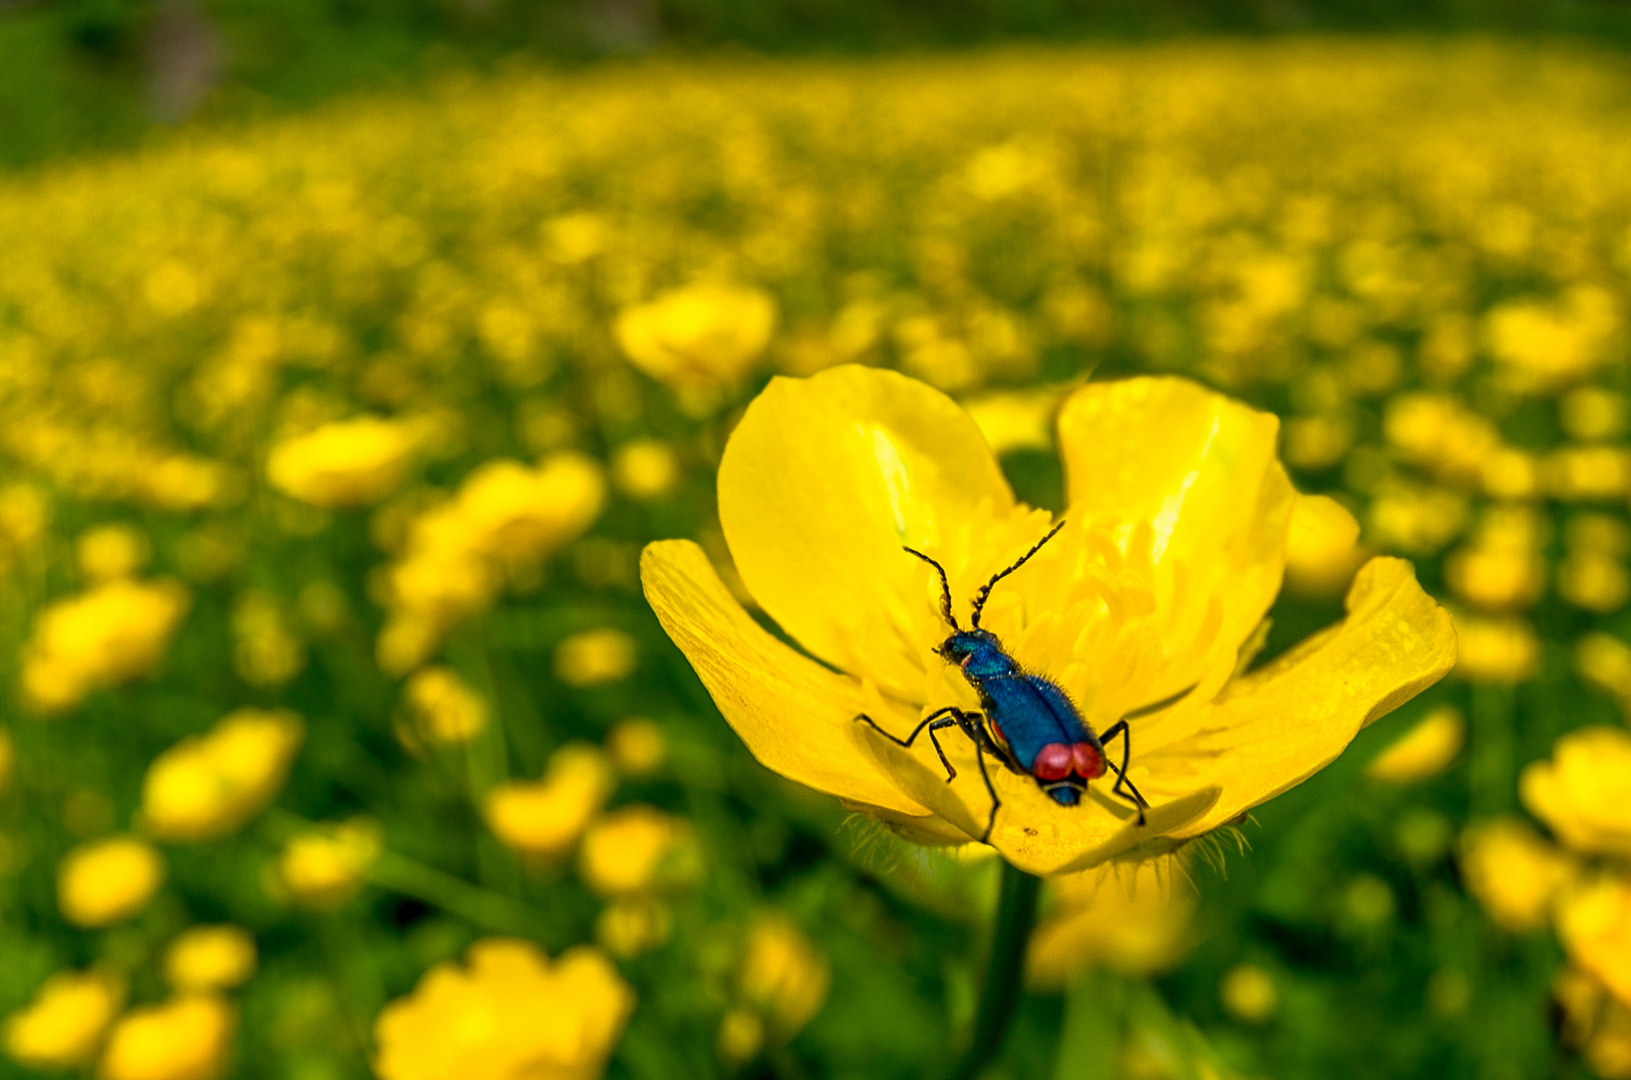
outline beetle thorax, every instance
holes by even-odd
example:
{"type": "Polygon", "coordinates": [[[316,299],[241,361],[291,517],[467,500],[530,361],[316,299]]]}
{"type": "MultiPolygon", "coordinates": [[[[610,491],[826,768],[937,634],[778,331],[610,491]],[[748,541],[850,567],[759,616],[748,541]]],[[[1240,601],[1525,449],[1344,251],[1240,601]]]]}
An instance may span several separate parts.
{"type": "Polygon", "coordinates": [[[1018,666],[1005,650],[995,635],[982,629],[955,632],[943,641],[936,651],[947,660],[958,665],[967,679],[977,684],[981,679],[1018,674],[1018,666]]]}

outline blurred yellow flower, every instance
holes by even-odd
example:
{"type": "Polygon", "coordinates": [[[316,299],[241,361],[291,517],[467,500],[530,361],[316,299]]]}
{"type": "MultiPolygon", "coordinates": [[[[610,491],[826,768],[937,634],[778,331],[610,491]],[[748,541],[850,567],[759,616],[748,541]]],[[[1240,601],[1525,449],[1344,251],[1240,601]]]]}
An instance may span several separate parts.
{"type": "Polygon", "coordinates": [[[1457,676],[1474,683],[1516,684],[1532,678],[1538,670],[1541,657],[1541,644],[1531,624],[1517,617],[1490,618],[1456,614],[1455,623],[1459,652],[1455,667],[1457,676]]]}
{"type": "MultiPolygon", "coordinates": [[[[1279,589],[1295,493],[1274,456],[1276,421],[1180,378],[1143,378],[1083,387],[1064,405],[1059,425],[1071,507],[1064,533],[993,593],[986,620],[1024,666],[1056,679],[1098,731],[1135,709],[1189,691],[1176,705],[1136,722],[1130,775],[1153,805],[1146,825],[1114,802],[1060,806],[1031,779],[993,767],[991,778],[1003,802],[989,840],[1012,864],[1035,873],[1063,873],[1206,833],[1310,775],[1338,755],[1360,729],[1441,677],[1456,655],[1452,625],[1399,559],[1372,559],[1348,593],[1348,618],[1270,665],[1237,678],[1239,656],[1279,589]]],[[[732,557],[749,591],[782,628],[830,668],[776,641],[731,597],[699,547],[683,540],[652,544],[641,560],[647,598],[724,713],[759,761],[923,841],[960,842],[985,836],[993,807],[970,743],[958,733],[941,740],[958,776],[950,783],[927,738],[906,751],[854,719],[861,713],[902,737],[938,707],[978,708],[971,690],[932,650],[946,637],[933,570],[900,550],[909,543],[945,565],[958,604],[1048,532],[1048,515],[1018,504],[972,421],[943,394],[891,372],[840,366],[806,380],[777,379],[748,409],[726,447],[719,474],[719,510],[732,557]]]]}
{"type": "Polygon", "coordinates": [[[1300,496],[1291,515],[1287,539],[1285,574],[1286,587],[1291,591],[1310,596],[1335,596],[1345,592],[1359,568],[1369,557],[1369,552],[1359,544],[1359,524],[1344,506],[1327,496],[1300,496]]]}
{"type": "Polygon", "coordinates": [[[150,556],[150,545],[145,535],[130,525],[122,524],[109,524],[88,530],[77,539],[75,545],[75,559],[80,572],[87,582],[97,584],[115,579],[133,576],[145,567],[150,556]]]}
{"type": "Polygon", "coordinates": [[[1474,482],[1480,480],[1487,457],[1500,448],[1500,434],[1493,422],[1478,414],[1454,397],[1433,393],[1407,393],[1396,395],[1388,401],[1384,417],[1384,433],[1388,441],[1405,460],[1427,469],[1444,479],[1474,482]]]}
{"type": "Polygon", "coordinates": [[[1445,581],[1458,596],[1478,608],[1500,610],[1529,607],[1538,599],[1545,586],[1545,563],[1536,552],[1515,548],[1473,545],[1458,549],[1447,556],[1444,565],[1445,581]]]}
{"type": "Polygon", "coordinates": [[[1582,501],[1608,502],[1623,499],[1631,485],[1631,453],[1621,446],[1584,444],[1563,447],[1551,452],[1542,463],[1543,480],[1549,494],[1560,500],[1573,502],[1582,501]]]}
{"type": "Polygon", "coordinates": [[[1443,771],[1453,761],[1465,742],[1466,724],[1461,712],[1453,706],[1441,706],[1432,710],[1408,730],[1399,736],[1367,765],[1366,775],[1375,780],[1394,785],[1409,785],[1431,777],[1443,771]]]}
{"type": "Polygon", "coordinates": [[[549,859],[563,855],[573,846],[612,793],[615,781],[605,753],[588,743],[569,743],[553,753],[545,776],[538,782],[509,782],[493,788],[483,800],[483,815],[495,835],[507,846],[529,857],[549,859]]]}
{"type": "Polygon", "coordinates": [[[1555,742],[1551,761],[1532,761],[1520,775],[1519,788],[1524,805],[1547,825],[1563,843],[1582,853],[1631,856],[1631,734],[1619,728],[1592,726],[1570,732],[1555,742]]]}
{"type": "Polygon", "coordinates": [[[1600,980],[1585,972],[1567,967],[1553,981],[1553,996],[1562,1013],[1561,1036],[1566,1044],[1579,1048],[1590,1070],[1602,1080],[1631,1080],[1631,1006],[1609,995],[1600,980]]]}
{"type": "Polygon", "coordinates": [[[642,717],[629,717],[619,722],[607,735],[606,748],[619,772],[630,777],[644,777],[652,775],[661,768],[667,758],[667,746],[661,727],[652,720],[642,717]]]}
{"type": "Polygon", "coordinates": [[[447,961],[428,970],[411,994],[387,1004],[374,1023],[378,1050],[373,1069],[384,1080],[597,1080],[635,1004],[634,994],[599,950],[582,945],[569,950],[553,962],[531,942],[489,937],[470,946],[464,966],[447,961]]]}
{"type": "Polygon", "coordinates": [[[1591,441],[1616,439],[1624,434],[1627,415],[1626,400],[1621,395],[1597,386],[1585,385],[1572,390],[1559,400],[1559,418],[1566,434],[1574,440],[1591,441]]]}
{"type": "Polygon", "coordinates": [[[717,284],[699,284],[661,294],[651,302],[626,308],[617,317],[614,330],[618,344],[636,366],[653,378],[680,391],[734,384],[749,373],[768,345],[776,324],[776,304],[772,297],[759,289],[717,284]]]}
{"type": "Polygon", "coordinates": [[[232,924],[189,927],[174,939],[164,951],[162,966],[165,980],[175,990],[189,992],[201,992],[232,989],[246,982],[254,973],[257,959],[255,940],[248,931],[232,924]]]}
{"type": "Polygon", "coordinates": [[[1557,304],[1525,299],[1509,301],[1492,308],[1486,319],[1486,331],[1492,353],[1508,386],[1520,392],[1541,393],[1558,389],[1589,375],[1609,358],[1609,346],[1619,323],[1614,301],[1607,291],[1590,285],[1569,290],[1557,304]]]}
{"type": "Polygon", "coordinates": [[[401,483],[413,461],[417,440],[412,428],[405,423],[366,416],[324,425],[310,432],[275,444],[267,456],[267,476],[273,487],[298,500],[324,508],[350,507],[375,502],[394,491],[401,483]]]}
{"type": "Polygon", "coordinates": [[[633,672],[638,658],[636,642],[629,634],[615,628],[601,627],[576,633],[563,640],[556,648],[554,655],[554,670],[563,682],[576,687],[593,687],[619,681],[633,672]]]}
{"type": "Polygon", "coordinates": [[[1572,963],[1599,980],[1622,1003],[1631,1006],[1631,882],[1623,877],[1606,875],[1566,890],[1558,899],[1556,914],[1557,933],[1572,963]]]}
{"type": "Polygon", "coordinates": [[[566,451],[548,458],[536,469],[511,461],[490,461],[466,476],[454,498],[417,516],[408,527],[405,551],[386,573],[390,617],[376,645],[380,664],[388,673],[405,674],[425,661],[449,629],[491,604],[507,579],[535,574],[539,562],[587,530],[602,510],[605,482],[599,465],[582,455],[566,451]]]}
{"type": "Polygon", "coordinates": [[[1505,816],[1469,826],[1462,835],[1460,845],[1460,866],[1466,887],[1497,925],[1514,932],[1529,932],[1546,926],[1555,896],[1574,878],[1574,863],[1520,819],[1505,816]]]}
{"type": "Polygon", "coordinates": [[[32,706],[50,713],[75,706],[92,690],[121,683],[150,672],[160,662],[171,637],[189,607],[188,593],[180,584],[166,580],[144,583],[122,579],[98,585],[77,596],[53,602],[40,612],[22,658],[22,685],[32,706]]]}
{"type": "Polygon", "coordinates": [[[1220,987],[1220,997],[1226,1011],[1238,1020],[1252,1024],[1262,1024],[1274,1015],[1278,1006],[1278,990],[1272,975],[1259,966],[1249,963],[1240,963],[1231,968],[1225,975],[1220,987]]]}
{"type": "Polygon", "coordinates": [[[10,785],[15,767],[16,755],[15,742],[9,728],[0,727],[0,795],[4,795],[10,785]]]}
{"type": "Polygon", "coordinates": [[[294,901],[304,906],[321,910],[338,907],[356,895],[364,885],[368,871],[382,850],[380,830],[376,823],[360,817],[309,832],[290,840],[285,846],[277,862],[278,883],[294,901]]]}
{"type": "Polygon", "coordinates": [[[450,668],[437,666],[419,670],[408,680],[404,695],[406,704],[420,738],[434,746],[462,745],[479,735],[489,724],[488,706],[482,697],[450,668]]]}
{"type": "Polygon", "coordinates": [[[587,885],[598,895],[612,897],[691,883],[700,873],[700,855],[688,823],[646,804],[633,804],[608,813],[595,822],[584,835],[579,860],[579,871],[587,885]]]}
{"type": "Polygon", "coordinates": [[[98,1080],[213,1080],[224,1075],[236,1025],[236,1011],[226,1000],[212,995],[184,995],[156,1005],[133,1008],[115,1024],[110,1034],[97,1071],[98,1080]]]}
{"type": "Polygon", "coordinates": [[[763,1019],[755,1012],[745,1007],[736,1007],[728,1010],[722,1018],[717,1041],[717,1049],[720,1057],[727,1063],[740,1064],[752,1060],[763,1049],[765,1041],[765,1027],[763,1019]]]}
{"type": "Polygon", "coordinates": [[[6,1018],[0,1037],[9,1056],[18,1063],[35,1069],[67,1069],[85,1066],[93,1060],[108,1026],[125,1002],[124,980],[106,972],[94,971],[61,971],[49,977],[37,990],[32,1001],[6,1018]]]}
{"type": "Polygon", "coordinates": [[[617,490],[633,498],[645,500],[658,498],[672,490],[679,479],[680,469],[675,451],[669,444],[655,439],[645,438],[631,441],[618,448],[612,459],[612,480],[617,490]]]}
{"type": "Polygon", "coordinates": [[[1175,880],[1175,867],[1153,860],[1124,873],[1095,869],[1054,877],[1049,883],[1054,907],[1038,924],[1029,942],[1026,964],[1026,981],[1035,988],[1063,990],[1083,971],[1098,968],[1141,977],[1157,975],[1176,968],[1187,955],[1194,939],[1191,923],[1196,898],[1187,881],[1175,880]]]}
{"type": "Polygon", "coordinates": [[[205,733],[185,738],[158,756],[149,767],[143,785],[141,821],[146,831],[160,839],[173,842],[194,842],[222,837],[236,831],[267,806],[280,790],[305,735],[304,722],[293,712],[243,708],[226,715],[205,733]]]}
{"type": "Polygon", "coordinates": [[[144,909],[165,879],[165,866],[161,856],[151,845],[132,837],[116,837],[78,845],[65,855],[57,867],[58,906],[64,918],[75,925],[86,927],[101,927],[125,920],[144,909]]]}
{"type": "Polygon", "coordinates": [[[740,1000],[763,1021],[765,1038],[778,1045],[794,1037],[818,1014],[826,999],[831,980],[831,966],[824,954],[797,926],[783,915],[768,913],[757,917],[749,928],[737,977],[740,1000]]]}
{"type": "Polygon", "coordinates": [[[1631,648],[1618,638],[1603,632],[1591,632],[1581,637],[1575,644],[1575,666],[1580,675],[1625,702],[1631,702],[1631,648]]]}
{"type": "Polygon", "coordinates": [[[305,645],[293,629],[276,598],[262,590],[248,590],[239,596],[233,607],[231,622],[234,639],[234,671],[251,685],[274,686],[287,682],[303,669],[306,659],[305,645]]]}
{"type": "Polygon", "coordinates": [[[1557,586],[1559,594],[1568,602],[1585,610],[1605,614],[1620,610],[1631,597],[1631,576],[1620,558],[1600,552],[1586,551],[1571,551],[1557,569],[1557,586]]]}
{"type": "Polygon", "coordinates": [[[596,917],[594,928],[595,940],[611,954],[622,959],[631,958],[663,944],[669,939],[672,931],[672,914],[666,903],[653,897],[637,895],[612,900],[596,917]]]}
{"type": "Polygon", "coordinates": [[[994,454],[1003,455],[1016,450],[1051,450],[1053,423],[1066,391],[1060,387],[1043,387],[1035,390],[990,392],[965,400],[963,406],[973,420],[994,454]]]}

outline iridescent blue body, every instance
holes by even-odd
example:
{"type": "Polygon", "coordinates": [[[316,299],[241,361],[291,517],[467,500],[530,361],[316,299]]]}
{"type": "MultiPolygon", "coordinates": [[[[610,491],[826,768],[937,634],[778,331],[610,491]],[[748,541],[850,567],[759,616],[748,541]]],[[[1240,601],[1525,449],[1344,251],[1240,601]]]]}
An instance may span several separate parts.
{"type": "Polygon", "coordinates": [[[966,680],[976,690],[991,734],[1017,770],[1033,776],[1054,800],[1064,806],[1076,806],[1087,781],[1104,774],[1103,746],[1063,689],[1044,676],[1024,672],[991,631],[976,629],[952,633],[936,650],[947,661],[958,664],[966,680]],[[1073,769],[1079,757],[1082,770],[1073,769]]]}
{"type": "Polygon", "coordinates": [[[986,768],[984,755],[989,753],[1012,771],[1032,777],[1055,802],[1063,806],[1078,806],[1090,780],[1103,776],[1108,768],[1117,774],[1111,793],[1133,804],[1139,825],[1145,824],[1146,801],[1126,775],[1130,754],[1129,719],[1163,710],[1188,694],[1188,690],[1126,714],[1099,736],[1087,724],[1062,687],[1044,676],[1024,671],[992,632],[980,628],[980,617],[992,587],[1022,566],[1064,527],[1062,520],[1016,562],[993,576],[975,595],[969,629],[961,629],[952,611],[949,583],[944,568],[932,558],[908,546],[905,551],[932,566],[941,580],[941,614],[953,632],[934,649],[939,656],[956,665],[979,696],[982,713],[948,705],[928,715],[904,739],[885,731],[864,713],[856,717],[898,745],[909,748],[925,729],[950,781],[957,775],[939,742],[937,732],[956,726],[975,744],[976,760],[993,803],[984,838],[988,838],[1001,803],[986,768]],[[1120,768],[1106,761],[1103,745],[1119,735],[1124,741],[1120,768]]]}

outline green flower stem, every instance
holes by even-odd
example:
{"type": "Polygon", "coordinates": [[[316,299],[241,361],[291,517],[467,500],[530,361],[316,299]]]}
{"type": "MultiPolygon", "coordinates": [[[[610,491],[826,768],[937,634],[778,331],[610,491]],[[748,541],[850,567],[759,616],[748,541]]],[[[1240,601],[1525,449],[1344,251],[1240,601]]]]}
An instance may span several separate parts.
{"type": "Polygon", "coordinates": [[[999,902],[972,1041],[962,1060],[951,1075],[953,1080],[974,1080],[1000,1047],[1019,1000],[1028,941],[1035,922],[1041,880],[1003,861],[999,902]]]}
{"type": "Polygon", "coordinates": [[[545,940],[549,937],[546,921],[541,913],[529,905],[506,896],[468,883],[459,878],[386,850],[378,856],[367,872],[367,877],[376,884],[415,898],[491,931],[545,940]]]}

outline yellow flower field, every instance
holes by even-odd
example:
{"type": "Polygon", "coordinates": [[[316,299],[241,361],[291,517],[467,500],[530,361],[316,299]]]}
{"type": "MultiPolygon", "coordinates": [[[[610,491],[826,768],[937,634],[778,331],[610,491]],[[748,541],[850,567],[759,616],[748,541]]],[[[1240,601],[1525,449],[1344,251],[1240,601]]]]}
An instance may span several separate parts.
{"type": "Polygon", "coordinates": [[[0,177],[0,1017],[0,1078],[75,1068],[110,1080],[922,1077],[991,1051],[990,1077],[1631,1076],[1631,142],[1631,79],[1619,57],[1556,45],[1375,39],[997,50],[876,60],[645,59],[570,71],[515,66],[234,128],[183,127],[142,150],[0,177]],[[897,746],[933,710],[966,716],[977,695],[938,649],[987,586],[992,628],[1026,671],[1055,680],[1099,733],[1126,716],[1128,796],[1116,796],[1123,743],[1049,750],[1048,782],[1000,768],[1009,737],[959,721],[897,746]],[[1005,1042],[982,1000],[994,916],[1018,1008],[1005,1042]],[[1002,937],[1014,881],[1046,877],[1030,946],[1002,937]],[[989,582],[1065,518],[1063,531],[993,592],[989,582]]]}

